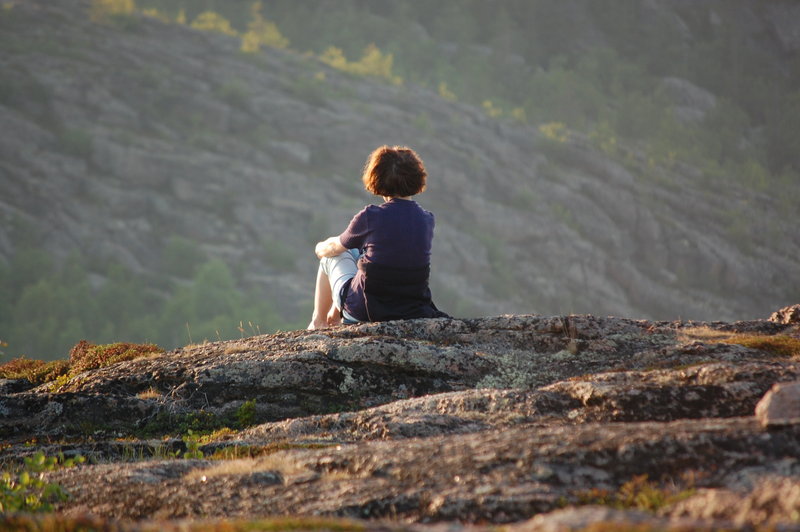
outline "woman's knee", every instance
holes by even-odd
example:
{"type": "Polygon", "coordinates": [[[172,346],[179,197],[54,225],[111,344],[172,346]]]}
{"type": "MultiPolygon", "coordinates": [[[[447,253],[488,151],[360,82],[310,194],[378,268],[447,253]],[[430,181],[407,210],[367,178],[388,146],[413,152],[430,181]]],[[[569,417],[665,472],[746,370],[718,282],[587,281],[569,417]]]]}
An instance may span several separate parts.
{"type": "MultiPolygon", "coordinates": [[[[342,263],[347,263],[352,262],[354,266],[356,260],[351,250],[349,250],[332,257],[324,257],[320,259],[320,267],[329,277],[335,269],[341,269],[345,265],[342,263]]],[[[346,265],[344,269],[350,269],[346,265]]]]}

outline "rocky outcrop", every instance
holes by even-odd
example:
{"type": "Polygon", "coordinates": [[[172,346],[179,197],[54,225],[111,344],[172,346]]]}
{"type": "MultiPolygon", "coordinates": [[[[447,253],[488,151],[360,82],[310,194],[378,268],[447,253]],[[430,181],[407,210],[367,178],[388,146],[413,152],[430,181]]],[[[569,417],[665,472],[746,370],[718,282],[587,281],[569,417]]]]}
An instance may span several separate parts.
{"type": "Polygon", "coordinates": [[[60,519],[77,519],[88,513],[99,519],[124,520],[132,530],[158,519],[167,530],[181,519],[243,520],[273,516],[343,519],[369,529],[391,529],[403,521],[425,530],[429,523],[514,523],[512,530],[570,530],[603,523],[667,529],[790,526],[795,522],[800,428],[795,418],[765,424],[756,417],[765,401],[800,382],[800,354],[773,350],[770,339],[781,345],[800,339],[796,326],[767,321],[733,322],[664,322],[583,316],[509,315],[467,320],[431,319],[337,327],[320,331],[296,331],[186,347],[155,357],[122,362],[36,388],[8,382],[0,399],[4,442],[0,459],[10,461],[35,452],[88,455],[90,464],[46,474],[71,494],[59,507],[60,519]],[[188,420],[214,419],[230,427],[202,440],[187,439],[188,420]],[[762,341],[757,348],[743,346],[755,333],[762,341]],[[253,407],[246,422],[241,417],[245,400],[253,407]],[[191,458],[178,460],[191,443],[191,458]]]}
{"type": "MultiPolygon", "coordinates": [[[[247,400],[257,400],[259,420],[275,421],[341,410],[361,409],[419,396],[473,389],[524,389],[533,394],[518,400],[521,411],[600,421],[666,420],[690,417],[724,417],[750,415],[756,403],[774,382],[800,379],[800,371],[794,361],[775,359],[773,354],[727,343],[681,342],[679,338],[710,325],[640,321],[586,316],[549,317],[516,315],[468,320],[440,319],[358,325],[316,332],[302,331],[190,346],[163,355],[124,362],[4,396],[0,404],[4,414],[0,427],[7,436],[73,435],[88,423],[96,430],[117,430],[97,420],[128,424],[130,432],[160,413],[177,414],[200,410],[223,416],[234,411],[247,400]],[[37,412],[35,425],[30,424],[30,412],[37,412]]],[[[783,327],[769,322],[742,322],[727,329],[775,331],[783,327]]],[[[497,400],[483,397],[476,404],[497,400]]]]}
{"type": "Polygon", "coordinates": [[[669,77],[662,80],[661,85],[667,96],[673,103],[674,112],[677,119],[683,122],[695,122],[700,121],[705,117],[707,113],[715,108],[716,104],[716,98],[712,93],[697,86],[687,80],[673,77],[669,77]]]}
{"type": "Polygon", "coordinates": [[[793,306],[786,307],[775,312],[770,316],[769,320],[776,323],[788,325],[790,324],[799,325],[800,323],[800,305],[791,305],[793,306]]]}

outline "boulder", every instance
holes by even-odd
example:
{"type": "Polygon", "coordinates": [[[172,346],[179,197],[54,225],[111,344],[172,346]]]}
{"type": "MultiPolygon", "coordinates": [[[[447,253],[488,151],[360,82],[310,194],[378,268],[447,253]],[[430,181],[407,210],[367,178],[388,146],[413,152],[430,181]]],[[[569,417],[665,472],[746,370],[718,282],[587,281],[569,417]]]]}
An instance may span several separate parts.
{"type": "Polygon", "coordinates": [[[800,303],[795,305],[787,306],[771,314],[769,321],[780,324],[791,325],[800,324],[800,303]]]}
{"type": "Polygon", "coordinates": [[[800,424],[800,381],[788,383],[778,383],[773,386],[756,405],[755,412],[756,416],[763,426],[768,427],[772,427],[797,424],[800,424]]]}
{"type": "Polygon", "coordinates": [[[683,78],[667,77],[661,80],[661,88],[672,101],[675,114],[679,120],[686,123],[699,122],[716,106],[716,97],[710,92],[683,78]]]}

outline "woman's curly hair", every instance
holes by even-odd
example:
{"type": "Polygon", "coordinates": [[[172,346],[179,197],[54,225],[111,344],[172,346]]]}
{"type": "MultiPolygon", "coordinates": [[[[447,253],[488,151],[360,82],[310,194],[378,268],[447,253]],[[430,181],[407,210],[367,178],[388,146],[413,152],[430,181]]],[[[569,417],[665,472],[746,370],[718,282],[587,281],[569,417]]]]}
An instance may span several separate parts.
{"type": "Polygon", "coordinates": [[[384,145],[374,150],[367,159],[362,177],[365,188],[370,192],[379,196],[401,197],[412,196],[418,194],[425,190],[427,173],[421,159],[412,149],[402,146],[391,147],[384,145]]]}

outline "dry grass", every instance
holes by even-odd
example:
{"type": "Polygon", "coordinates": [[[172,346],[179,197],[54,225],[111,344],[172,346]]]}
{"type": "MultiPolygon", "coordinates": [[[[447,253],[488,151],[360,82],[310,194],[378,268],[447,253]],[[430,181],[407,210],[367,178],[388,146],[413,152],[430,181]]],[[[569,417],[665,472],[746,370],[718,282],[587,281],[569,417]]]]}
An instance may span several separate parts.
{"type": "Polygon", "coordinates": [[[213,431],[207,435],[203,435],[200,437],[200,441],[203,445],[215,442],[228,440],[237,435],[238,433],[237,431],[228,427],[224,427],[213,431]]]}
{"type": "Polygon", "coordinates": [[[98,345],[82,340],[71,349],[69,357],[71,368],[70,373],[75,374],[88,370],[107,366],[118,362],[143,358],[150,358],[163,354],[165,350],[154,344],[138,344],[122,342],[104,345],[98,345]]]}
{"type": "Polygon", "coordinates": [[[713,527],[698,527],[694,525],[671,525],[668,527],[658,524],[640,523],[617,521],[602,521],[588,524],[585,528],[577,529],[574,532],[664,532],[668,530],[671,532],[711,532],[720,530],[719,528],[713,527]]]}
{"type": "Polygon", "coordinates": [[[35,384],[57,381],[58,388],[68,382],[69,378],[87,370],[95,369],[113,364],[117,362],[142,358],[151,358],[163,354],[165,350],[154,344],[117,343],[105,345],[98,345],[82,340],[72,348],[68,360],[58,360],[50,362],[28,359],[23,356],[12,360],[0,366],[0,378],[15,379],[26,379],[35,384]]]}
{"type": "Polygon", "coordinates": [[[69,363],[65,360],[59,360],[51,362],[47,362],[20,357],[0,365],[0,378],[15,379],[26,379],[35,384],[40,384],[52,381],[68,373],[69,371],[69,363]]]}
{"type": "Polygon", "coordinates": [[[798,338],[782,335],[766,336],[760,335],[736,335],[724,342],[741,345],[750,348],[768,352],[776,356],[789,358],[800,357],[800,338],[798,338]]]}
{"type": "MultiPolygon", "coordinates": [[[[94,516],[68,517],[59,514],[31,515],[0,515],[0,530],[11,532],[81,532],[89,530],[112,532],[231,532],[263,531],[267,532],[288,531],[297,531],[361,532],[367,529],[363,523],[347,519],[331,517],[280,517],[250,520],[207,520],[171,522],[170,521],[150,522],[135,524],[118,522],[94,516]]],[[[405,526],[399,526],[395,530],[406,530],[405,526]]]]}
{"type": "Polygon", "coordinates": [[[193,470],[187,474],[185,478],[197,480],[225,476],[248,475],[253,473],[275,471],[284,476],[296,475],[307,472],[307,469],[286,455],[277,456],[273,454],[256,458],[227,460],[222,461],[208,468],[193,470]]]}
{"type": "Polygon", "coordinates": [[[224,353],[227,354],[245,353],[251,351],[253,349],[243,344],[233,344],[225,348],[224,353]]]}
{"type": "MultiPolygon", "coordinates": [[[[282,441],[277,441],[262,445],[247,445],[233,444],[216,450],[212,455],[206,458],[214,460],[233,460],[247,458],[255,458],[270,455],[278,452],[290,450],[299,450],[322,449],[329,448],[339,444],[331,443],[301,442],[282,441]]],[[[237,431],[226,427],[222,429],[218,430],[207,436],[201,436],[200,442],[206,444],[218,441],[222,441],[229,440],[238,435],[237,431]]]]}
{"type": "Polygon", "coordinates": [[[693,327],[680,330],[677,335],[678,342],[687,343],[694,341],[713,342],[722,342],[723,340],[731,337],[731,333],[729,332],[712,329],[708,327],[693,327]]]}
{"type": "Polygon", "coordinates": [[[789,358],[800,357],[800,338],[784,335],[767,335],[736,333],[716,330],[706,327],[686,328],[678,334],[679,341],[686,343],[694,341],[734,344],[766,352],[778,357],[784,357],[789,358]]]}
{"type": "Polygon", "coordinates": [[[151,386],[150,388],[142,392],[138,393],[136,397],[143,400],[150,399],[158,399],[162,397],[162,394],[155,388],[151,386]]]}

